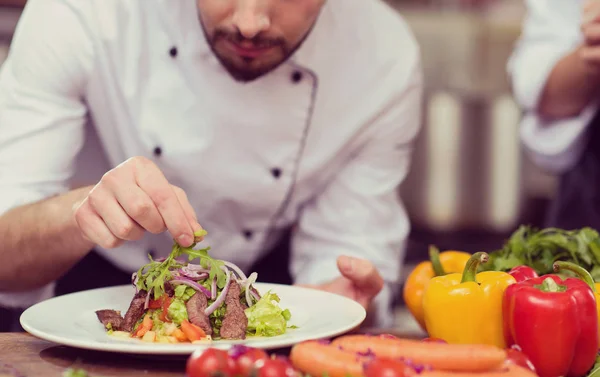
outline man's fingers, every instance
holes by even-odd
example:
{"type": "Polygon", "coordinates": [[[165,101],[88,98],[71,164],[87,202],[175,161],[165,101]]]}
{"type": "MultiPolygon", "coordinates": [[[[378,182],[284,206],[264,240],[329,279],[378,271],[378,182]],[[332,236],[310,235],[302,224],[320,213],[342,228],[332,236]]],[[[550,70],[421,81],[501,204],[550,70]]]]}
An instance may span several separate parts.
{"type": "Polygon", "coordinates": [[[370,299],[377,295],[382,289],[384,285],[384,280],[372,263],[364,259],[345,256],[340,256],[337,261],[338,267],[343,276],[353,282],[353,283],[359,291],[370,299]]]}
{"type": "Polygon", "coordinates": [[[91,206],[88,199],[85,199],[75,213],[75,219],[84,237],[91,242],[104,248],[109,249],[117,247],[124,242],[123,240],[119,240],[108,228],[106,224],[94,210],[91,206]]]}
{"type": "MultiPolygon", "coordinates": [[[[184,190],[176,186],[171,185],[176,194],[185,214],[188,221],[191,225],[194,232],[199,231],[197,230],[202,230],[202,226],[198,222],[197,216],[184,190]]],[[[201,241],[204,237],[200,237],[201,241]]]]}
{"type": "Polygon", "coordinates": [[[600,41],[600,23],[594,23],[586,25],[582,28],[582,34],[585,42],[588,46],[592,46],[597,45],[600,41]]]}
{"type": "Polygon", "coordinates": [[[128,240],[132,241],[141,239],[144,234],[144,229],[142,228],[126,214],[124,210],[117,201],[110,191],[102,187],[97,187],[90,192],[89,197],[89,202],[94,210],[104,222],[113,235],[122,240],[128,240]]]}
{"type": "Polygon", "coordinates": [[[194,240],[192,225],[190,224],[174,190],[162,173],[152,162],[144,159],[140,159],[136,161],[135,172],[135,179],[139,187],[148,194],[158,210],[167,228],[175,240],[182,246],[186,247],[191,245],[194,240]]]}
{"type": "Polygon", "coordinates": [[[132,185],[123,190],[117,190],[115,194],[118,201],[128,215],[133,219],[141,226],[148,231],[154,234],[158,234],[163,232],[167,229],[163,219],[154,203],[151,199],[142,189],[135,185],[132,185]]]}

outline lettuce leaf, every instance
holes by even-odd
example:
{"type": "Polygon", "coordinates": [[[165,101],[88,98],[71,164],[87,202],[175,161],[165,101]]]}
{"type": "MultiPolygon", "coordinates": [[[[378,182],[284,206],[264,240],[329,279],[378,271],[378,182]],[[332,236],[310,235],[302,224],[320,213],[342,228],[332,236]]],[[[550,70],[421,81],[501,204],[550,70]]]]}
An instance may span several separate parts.
{"type": "Polygon", "coordinates": [[[263,336],[267,337],[280,335],[286,332],[287,326],[287,322],[291,317],[291,312],[287,309],[282,309],[279,305],[280,299],[278,295],[269,291],[265,294],[252,306],[246,309],[245,313],[248,319],[247,333],[251,336],[263,336]]]}

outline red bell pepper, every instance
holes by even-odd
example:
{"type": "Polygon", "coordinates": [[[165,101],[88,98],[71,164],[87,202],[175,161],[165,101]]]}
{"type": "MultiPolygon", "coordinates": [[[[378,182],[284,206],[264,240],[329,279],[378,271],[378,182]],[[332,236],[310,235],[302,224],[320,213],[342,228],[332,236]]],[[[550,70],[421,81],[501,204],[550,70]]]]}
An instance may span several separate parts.
{"type": "Polygon", "coordinates": [[[530,267],[525,265],[521,265],[513,268],[509,271],[509,274],[514,277],[517,282],[520,282],[529,279],[533,278],[537,278],[539,277],[537,273],[534,269],[530,267]]]}
{"type": "Polygon", "coordinates": [[[558,275],[550,274],[512,284],[505,290],[503,304],[504,329],[507,346],[518,345],[531,361],[540,377],[558,377],[563,376],[576,377],[585,376],[595,362],[599,346],[598,333],[598,318],[594,293],[591,287],[594,283],[590,275],[588,279],[569,278],[562,280],[558,275]]]}

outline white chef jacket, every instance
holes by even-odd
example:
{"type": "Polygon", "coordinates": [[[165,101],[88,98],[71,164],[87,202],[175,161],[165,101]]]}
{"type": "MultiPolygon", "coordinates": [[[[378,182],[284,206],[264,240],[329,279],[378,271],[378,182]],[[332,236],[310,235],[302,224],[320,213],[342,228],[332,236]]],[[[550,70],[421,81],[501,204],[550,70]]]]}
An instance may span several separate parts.
{"type": "MultiPolygon", "coordinates": [[[[213,256],[234,262],[245,270],[271,247],[284,227],[296,225],[292,241],[291,272],[296,283],[322,283],[339,276],[335,257],[344,254],[367,258],[380,270],[388,284],[374,302],[380,310],[376,322],[386,327],[393,318],[388,310],[394,282],[399,278],[409,223],[396,189],[408,172],[413,141],[420,127],[422,78],[419,48],[404,20],[380,0],[328,0],[311,35],[290,60],[262,78],[246,84],[234,81],[215,58],[201,32],[195,0],[29,0],[16,30],[9,56],[0,73],[0,211],[67,191],[73,175],[105,161],[100,174],[133,156],[152,158],[171,183],[184,189],[204,228],[209,232],[204,245],[211,245],[213,256]],[[85,144],[91,130],[97,134],[97,143],[85,144]]],[[[158,257],[168,255],[173,241],[167,233],[159,235],[147,234],[142,240],[99,252],[124,271],[133,272],[146,263],[149,249],[158,257]]],[[[7,306],[27,306],[52,295],[52,284],[28,294],[0,294],[0,301],[7,306]]]]}
{"type": "Polygon", "coordinates": [[[561,173],[573,167],[583,152],[588,138],[588,126],[598,108],[598,101],[592,101],[579,115],[564,119],[551,121],[541,118],[535,109],[551,71],[561,58],[573,51],[584,40],[580,28],[583,18],[583,8],[584,0],[526,0],[527,13],[524,21],[522,34],[508,63],[508,69],[513,87],[515,98],[524,111],[520,131],[521,139],[526,149],[538,165],[554,173],[561,173]]]}

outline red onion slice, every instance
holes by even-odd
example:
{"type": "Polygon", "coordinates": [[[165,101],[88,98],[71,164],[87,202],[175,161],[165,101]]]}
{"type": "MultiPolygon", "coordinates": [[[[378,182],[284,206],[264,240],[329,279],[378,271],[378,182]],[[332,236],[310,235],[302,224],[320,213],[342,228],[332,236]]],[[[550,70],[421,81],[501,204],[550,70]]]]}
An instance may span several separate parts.
{"type": "Polygon", "coordinates": [[[201,272],[191,269],[186,266],[178,270],[179,275],[196,281],[205,279],[210,275],[206,272],[201,272]]]}
{"type": "Polygon", "coordinates": [[[252,284],[256,281],[257,277],[257,272],[252,272],[254,273],[251,273],[247,280],[245,284],[245,294],[248,307],[251,307],[252,305],[251,290],[252,284]]]}
{"type": "Polygon", "coordinates": [[[194,264],[187,264],[184,268],[189,269],[187,270],[193,271],[199,273],[209,273],[210,271],[210,269],[205,268],[200,265],[194,264]]]}
{"type": "Polygon", "coordinates": [[[228,267],[234,271],[242,281],[248,280],[247,279],[247,277],[239,267],[232,263],[227,261],[223,261],[224,265],[228,267]]]}
{"type": "Polygon", "coordinates": [[[222,267],[226,274],[227,278],[225,285],[220,294],[216,299],[210,306],[205,309],[205,315],[210,316],[215,310],[221,306],[225,300],[230,284],[232,279],[231,277],[232,273],[226,269],[227,268],[222,267]]]}
{"type": "Polygon", "coordinates": [[[191,287],[197,291],[199,291],[209,298],[211,297],[211,293],[205,287],[190,279],[189,279],[181,277],[170,281],[171,285],[186,285],[191,287]]]}
{"type": "Polygon", "coordinates": [[[217,277],[215,276],[212,282],[211,287],[211,300],[215,300],[217,295],[217,277]]]}
{"type": "Polygon", "coordinates": [[[148,292],[146,295],[144,307],[144,310],[147,310],[148,308],[151,295],[151,292],[148,292]]]}

